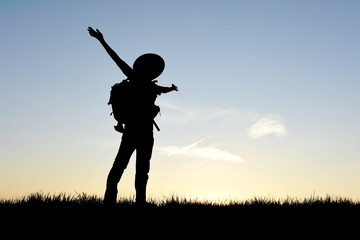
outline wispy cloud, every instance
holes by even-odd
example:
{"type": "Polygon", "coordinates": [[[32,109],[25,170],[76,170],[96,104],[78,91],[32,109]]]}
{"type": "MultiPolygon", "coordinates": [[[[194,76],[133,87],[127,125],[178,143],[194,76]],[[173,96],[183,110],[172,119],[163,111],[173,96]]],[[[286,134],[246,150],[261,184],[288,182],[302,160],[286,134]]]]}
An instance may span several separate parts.
{"type": "Polygon", "coordinates": [[[286,134],[286,129],[282,119],[281,116],[274,114],[266,114],[268,115],[262,117],[255,122],[248,130],[247,132],[249,137],[252,138],[258,138],[266,135],[273,134],[280,136],[285,136],[286,134]]]}
{"type": "Polygon", "coordinates": [[[196,157],[204,159],[208,161],[212,161],[216,160],[234,162],[243,162],[243,159],[239,156],[235,154],[229,152],[215,147],[209,146],[202,147],[198,145],[204,141],[206,139],[201,139],[201,140],[186,146],[171,146],[160,148],[160,151],[164,153],[168,154],[168,156],[175,155],[182,155],[196,157]]]}
{"type": "Polygon", "coordinates": [[[180,106],[180,105],[169,102],[165,102],[161,104],[161,108],[163,109],[167,109],[167,114],[158,119],[164,121],[172,122],[178,124],[186,124],[193,121],[197,119],[201,116],[201,113],[191,108],[187,107],[180,106]]]}
{"type": "Polygon", "coordinates": [[[258,114],[254,111],[242,109],[211,106],[205,105],[199,106],[195,104],[189,106],[184,106],[173,102],[165,101],[161,103],[161,109],[165,109],[166,113],[160,117],[158,119],[164,122],[170,122],[178,124],[184,124],[193,123],[197,121],[203,122],[208,121],[227,122],[225,123],[233,122],[237,124],[243,124],[247,122],[252,120],[258,114]]]}
{"type": "MultiPolygon", "coordinates": [[[[240,136],[244,134],[244,131],[250,138],[254,139],[268,135],[285,136],[287,132],[284,122],[280,114],[270,113],[264,115],[255,110],[235,108],[231,108],[212,106],[199,106],[195,104],[190,106],[185,106],[172,102],[165,102],[161,104],[167,112],[167,114],[158,119],[164,122],[186,125],[191,124],[192,128],[196,126],[196,130],[201,131],[216,131],[220,134],[228,134],[233,135],[237,134],[240,136]]],[[[195,154],[196,146],[192,149],[192,154],[195,154]]],[[[207,152],[211,152],[209,148],[207,152]]]]}

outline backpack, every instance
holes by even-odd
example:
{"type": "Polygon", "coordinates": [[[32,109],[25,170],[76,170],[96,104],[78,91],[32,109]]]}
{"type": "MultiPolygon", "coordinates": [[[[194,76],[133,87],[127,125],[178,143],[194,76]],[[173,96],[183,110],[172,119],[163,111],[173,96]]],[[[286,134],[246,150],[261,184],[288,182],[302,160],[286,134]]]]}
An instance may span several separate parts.
{"type": "MultiPolygon", "coordinates": [[[[134,86],[130,83],[129,79],[125,79],[120,82],[113,84],[110,91],[110,95],[108,103],[112,107],[112,111],[110,114],[114,117],[118,124],[114,129],[120,132],[123,132],[123,127],[122,125],[127,123],[133,119],[139,111],[135,97],[134,99],[135,93],[134,86]]],[[[155,104],[155,97],[151,103],[151,109],[149,110],[152,118],[154,119],[160,111],[160,107],[155,104]]],[[[153,119],[153,123],[159,132],[160,131],[159,127],[153,119]]],[[[152,82],[154,83],[157,81],[155,80],[152,82]]]]}

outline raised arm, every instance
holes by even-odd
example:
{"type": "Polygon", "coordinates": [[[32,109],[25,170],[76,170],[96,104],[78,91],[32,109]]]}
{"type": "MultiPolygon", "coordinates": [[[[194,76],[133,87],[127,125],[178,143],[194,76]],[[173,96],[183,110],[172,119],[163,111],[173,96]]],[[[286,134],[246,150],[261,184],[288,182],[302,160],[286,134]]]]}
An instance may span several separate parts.
{"type": "Polygon", "coordinates": [[[131,67],[117,55],[117,54],[107,43],[104,39],[103,35],[97,28],[96,31],[91,27],[88,27],[88,31],[90,35],[91,36],[97,39],[102,45],[105,49],[106,51],[113,60],[121,70],[124,74],[126,76],[129,78],[131,77],[133,71],[131,67]]]}

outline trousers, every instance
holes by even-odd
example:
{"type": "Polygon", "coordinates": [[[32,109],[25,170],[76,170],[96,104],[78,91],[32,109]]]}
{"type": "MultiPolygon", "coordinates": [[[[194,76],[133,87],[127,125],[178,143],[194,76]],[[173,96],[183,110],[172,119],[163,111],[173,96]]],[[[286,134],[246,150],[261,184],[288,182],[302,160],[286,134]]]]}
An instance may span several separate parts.
{"type": "Polygon", "coordinates": [[[136,151],[135,176],[136,203],[141,204],[146,203],[146,189],[149,176],[150,166],[150,160],[151,160],[154,143],[153,131],[127,131],[126,128],[122,136],[120,145],[116,156],[112,166],[108,174],[106,182],[106,188],[103,201],[103,204],[108,206],[117,204],[118,185],[125,169],[126,169],[133,153],[136,151]]]}

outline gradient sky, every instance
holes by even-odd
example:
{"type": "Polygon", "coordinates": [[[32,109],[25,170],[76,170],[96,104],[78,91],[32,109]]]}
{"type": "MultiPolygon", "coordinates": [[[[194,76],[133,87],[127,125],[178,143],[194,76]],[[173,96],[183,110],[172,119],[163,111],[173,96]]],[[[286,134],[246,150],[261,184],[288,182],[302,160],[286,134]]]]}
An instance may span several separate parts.
{"type": "MultiPolygon", "coordinates": [[[[148,197],[161,200],[172,196],[213,201],[242,200],[256,197],[275,198],[307,198],[313,196],[328,196],[360,199],[360,78],[360,1],[342,0],[232,0],[165,0],[141,1],[137,0],[111,1],[77,0],[49,1],[1,0],[0,5],[0,82],[0,198],[18,198],[34,192],[103,195],[106,178],[119,146],[121,134],[114,130],[115,120],[110,115],[111,107],[107,105],[111,85],[123,79],[124,75],[107,54],[99,42],[88,34],[87,27],[99,28],[112,48],[130,65],[140,54],[154,51],[166,60],[165,70],[158,80],[159,85],[169,86],[173,83],[179,87],[179,91],[161,95],[156,99],[162,114],[155,118],[161,130],[154,132],[155,142],[148,185],[148,197]]],[[[134,173],[135,161],[134,154],[119,186],[119,197],[132,197],[134,193],[134,173]]]]}

